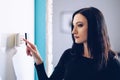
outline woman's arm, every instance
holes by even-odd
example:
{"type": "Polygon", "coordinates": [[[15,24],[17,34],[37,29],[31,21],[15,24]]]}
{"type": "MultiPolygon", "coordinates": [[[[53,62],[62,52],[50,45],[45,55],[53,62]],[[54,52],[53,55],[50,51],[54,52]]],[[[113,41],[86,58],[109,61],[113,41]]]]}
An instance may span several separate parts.
{"type": "Polygon", "coordinates": [[[37,72],[39,80],[62,80],[64,76],[64,73],[65,69],[64,71],[65,68],[64,63],[65,65],[64,60],[65,62],[66,54],[65,56],[66,51],[64,52],[59,61],[52,74],[48,79],[48,77],[45,71],[44,64],[38,51],[36,46],[30,42],[25,39],[22,39],[27,43],[26,52],[28,56],[33,56],[33,57],[35,61],[35,65],[37,72]]]}
{"type": "Polygon", "coordinates": [[[49,79],[45,71],[44,64],[45,63],[42,63],[38,65],[36,63],[34,64],[37,71],[38,79],[41,80],[49,80],[49,79]]]}

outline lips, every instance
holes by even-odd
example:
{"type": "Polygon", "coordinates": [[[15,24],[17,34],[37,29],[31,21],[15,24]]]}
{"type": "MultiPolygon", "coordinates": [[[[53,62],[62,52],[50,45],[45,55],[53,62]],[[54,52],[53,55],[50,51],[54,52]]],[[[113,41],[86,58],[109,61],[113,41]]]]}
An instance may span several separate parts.
{"type": "Polygon", "coordinates": [[[74,36],[75,39],[76,37],[76,39],[80,37],[78,36],[74,36]]]}

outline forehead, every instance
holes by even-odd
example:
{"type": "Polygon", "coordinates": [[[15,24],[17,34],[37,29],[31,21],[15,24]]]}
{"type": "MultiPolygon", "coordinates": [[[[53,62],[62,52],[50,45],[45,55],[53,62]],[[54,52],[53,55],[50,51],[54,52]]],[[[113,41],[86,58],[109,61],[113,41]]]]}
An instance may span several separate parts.
{"type": "Polygon", "coordinates": [[[87,22],[87,21],[86,17],[81,14],[76,14],[73,19],[73,24],[76,24],[78,22],[83,22],[83,23],[87,22]]]}

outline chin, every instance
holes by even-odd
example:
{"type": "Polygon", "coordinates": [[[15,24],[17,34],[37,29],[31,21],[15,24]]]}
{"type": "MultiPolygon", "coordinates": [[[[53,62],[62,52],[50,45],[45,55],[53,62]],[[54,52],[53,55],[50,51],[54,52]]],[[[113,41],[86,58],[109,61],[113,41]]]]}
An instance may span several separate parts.
{"type": "Polygon", "coordinates": [[[76,44],[80,44],[84,42],[79,41],[75,41],[76,44]]]}
{"type": "Polygon", "coordinates": [[[75,40],[76,45],[77,44],[86,43],[88,41],[86,40],[75,40]]]}

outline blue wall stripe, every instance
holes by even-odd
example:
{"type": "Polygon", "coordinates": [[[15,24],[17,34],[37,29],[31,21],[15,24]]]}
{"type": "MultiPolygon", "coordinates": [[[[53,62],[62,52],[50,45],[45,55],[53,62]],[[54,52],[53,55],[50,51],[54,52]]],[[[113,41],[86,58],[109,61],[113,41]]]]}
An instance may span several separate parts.
{"type": "MultiPolygon", "coordinates": [[[[35,23],[34,21],[35,25],[34,24],[35,28],[34,35],[35,33],[34,37],[35,35],[35,40],[34,40],[39,52],[40,52],[40,54],[44,62],[45,65],[46,61],[46,0],[34,0],[34,6],[35,4],[34,8],[35,7],[34,11],[35,9],[35,17],[34,15],[35,19],[35,23]]],[[[35,72],[35,80],[38,80],[36,70],[35,72]]]]}

